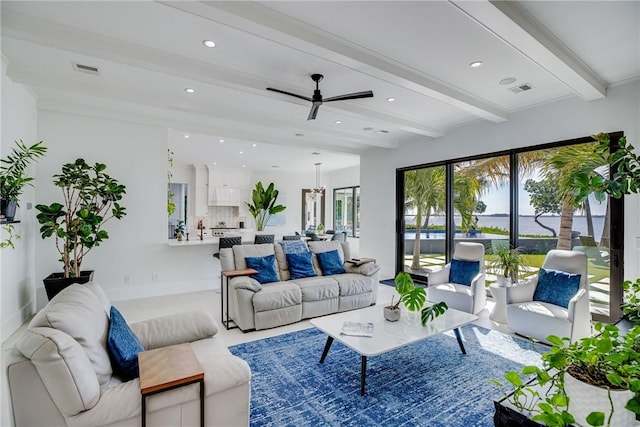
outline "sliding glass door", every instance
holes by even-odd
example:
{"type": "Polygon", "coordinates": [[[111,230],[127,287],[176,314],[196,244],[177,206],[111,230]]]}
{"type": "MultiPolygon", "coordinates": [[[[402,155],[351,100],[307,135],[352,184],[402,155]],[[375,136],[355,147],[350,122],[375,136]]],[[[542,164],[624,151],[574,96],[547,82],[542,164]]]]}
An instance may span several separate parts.
{"type": "MultiPolygon", "coordinates": [[[[593,196],[576,203],[572,183],[577,172],[595,170],[606,175],[609,167],[604,156],[593,149],[598,145],[590,137],[542,145],[529,150],[514,150],[493,155],[451,160],[443,163],[406,168],[397,170],[398,215],[397,270],[409,272],[416,280],[427,282],[429,271],[446,263],[451,257],[455,243],[463,240],[483,243],[486,249],[486,260],[491,261],[493,251],[501,247],[519,248],[525,255],[527,265],[519,273],[520,280],[537,273],[548,250],[556,248],[583,252],[587,255],[592,315],[595,320],[612,321],[620,316],[619,305],[622,299],[623,199],[608,199],[598,203],[593,196]]],[[[487,286],[496,280],[495,274],[487,273],[487,286]]],[[[613,142],[618,140],[622,133],[611,134],[613,142]]]]}

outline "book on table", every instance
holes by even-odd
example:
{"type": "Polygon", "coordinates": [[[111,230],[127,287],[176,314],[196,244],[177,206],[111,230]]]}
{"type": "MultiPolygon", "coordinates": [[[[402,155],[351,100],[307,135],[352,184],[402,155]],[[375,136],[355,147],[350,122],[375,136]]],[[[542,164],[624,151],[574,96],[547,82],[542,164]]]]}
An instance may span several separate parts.
{"type": "Polygon", "coordinates": [[[371,337],[373,336],[373,331],[374,327],[373,323],[367,322],[360,322],[344,321],[340,334],[352,336],[371,337]]]}

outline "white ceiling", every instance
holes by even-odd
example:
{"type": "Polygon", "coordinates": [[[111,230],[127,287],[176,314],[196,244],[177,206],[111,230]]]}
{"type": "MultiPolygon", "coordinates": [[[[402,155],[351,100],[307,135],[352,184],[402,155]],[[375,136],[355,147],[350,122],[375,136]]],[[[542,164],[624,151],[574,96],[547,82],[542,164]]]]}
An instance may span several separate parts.
{"type": "Polygon", "coordinates": [[[308,170],[321,161],[323,172],[359,164],[359,155],[369,147],[396,148],[409,139],[424,138],[426,144],[451,129],[477,120],[499,123],[509,120],[510,113],[567,97],[579,97],[589,103],[604,98],[608,86],[640,78],[640,1],[535,1],[513,2],[461,1],[336,1],[202,2],[188,1],[22,2],[2,1],[2,52],[8,61],[7,74],[14,81],[29,85],[37,95],[40,108],[94,115],[169,127],[170,146],[178,163],[204,163],[255,169],[308,170]],[[316,120],[307,121],[309,102],[264,89],[272,87],[310,97],[315,87],[309,76],[314,73],[325,74],[320,86],[324,98],[372,89],[375,98],[333,102],[322,105],[316,120]],[[72,62],[100,68],[98,76],[74,70],[72,62]],[[508,89],[527,83],[534,88],[516,94],[508,89]],[[205,48],[201,42],[207,38],[218,43],[214,49],[205,48]],[[507,86],[497,83],[508,76],[517,79],[507,86]],[[472,61],[483,61],[482,67],[470,68],[472,61]],[[183,90],[188,87],[196,90],[192,95],[183,90]]]}

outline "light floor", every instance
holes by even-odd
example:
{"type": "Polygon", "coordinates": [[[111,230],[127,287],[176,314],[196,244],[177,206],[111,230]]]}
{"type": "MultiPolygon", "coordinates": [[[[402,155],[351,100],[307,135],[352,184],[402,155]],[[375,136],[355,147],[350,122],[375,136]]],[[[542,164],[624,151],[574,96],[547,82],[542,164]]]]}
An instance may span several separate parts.
{"type": "MultiPolygon", "coordinates": [[[[221,295],[212,290],[198,292],[114,302],[113,303],[123,314],[128,323],[133,323],[155,317],[182,312],[198,310],[211,310],[220,326],[220,334],[227,346],[239,344],[305,329],[312,327],[307,319],[294,324],[266,330],[248,332],[244,333],[238,329],[226,330],[221,323],[221,295]]],[[[505,325],[492,321],[489,317],[490,311],[494,304],[493,300],[489,300],[486,309],[479,313],[479,318],[475,323],[483,327],[498,330],[505,333],[511,333],[505,325]]],[[[397,295],[393,287],[381,284],[379,288],[377,305],[385,305],[389,304],[393,295],[397,295]]]]}

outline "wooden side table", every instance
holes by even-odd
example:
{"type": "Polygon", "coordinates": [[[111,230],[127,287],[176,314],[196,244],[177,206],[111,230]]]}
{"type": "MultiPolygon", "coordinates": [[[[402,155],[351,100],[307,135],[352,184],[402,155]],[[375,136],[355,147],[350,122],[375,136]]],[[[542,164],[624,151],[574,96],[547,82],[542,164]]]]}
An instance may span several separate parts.
{"type": "Polygon", "coordinates": [[[248,276],[258,274],[257,270],[249,268],[245,269],[223,271],[221,275],[221,319],[222,323],[227,330],[239,327],[237,326],[230,327],[231,322],[235,323],[233,320],[229,319],[229,279],[235,277],[248,276]],[[224,303],[225,298],[226,294],[226,307],[224,303]],[[226,278],[226,284],[224,283],[226,278]]]}
{"type": "Polygon", "coordinates": [[[204,371],[196,357],[189,343],[182,344],[141,352],[138,356],[139,364],[141,399],[141,411],[142,427],[146,427],[146,398],[150,395],[195,383],[200,383],[200,426],[204,427],[204,371]]]}

